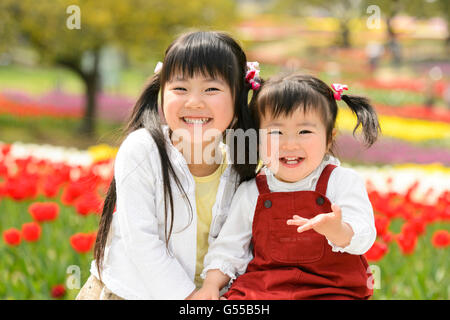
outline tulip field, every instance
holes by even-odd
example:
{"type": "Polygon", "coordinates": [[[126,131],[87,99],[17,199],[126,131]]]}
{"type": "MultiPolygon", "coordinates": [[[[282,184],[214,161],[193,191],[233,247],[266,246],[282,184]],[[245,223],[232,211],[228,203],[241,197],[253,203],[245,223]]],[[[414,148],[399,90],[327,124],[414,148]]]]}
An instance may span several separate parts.
{"type": "MultiPolygon", "coordinates": [[[[18,143],[0,143],[0,230],[2,237],[0,244],[0,299],[73,299],[89,275],[89,266],[103,199],[112,176],[114,156],[117,150],[106,145],[99,145],[83,150],[44,145],[18,143]]],[[[442,163],[400,163],[387,159],[386,163],[360,165],[352,163],[344,164],[351,166],[365,178],[370,199],[373,205],[378,236],[374,245],[366,254],[373,273],[374,299],[449,299],[450,278],[448,273],[450,236],[449,230],[450,212],[450,173],[448,151],[442,150],[442,163]]],[[[351,116],[342,111],[339,125],[342,131],[339,144],[354,139],[346,133],[346,125],[351,122],[351,116]]],[[[437,140],[450,133],[443,130],[450,125],[448,122],[441,122],[442,132],[430,130],[427,136],[435,134],[437,140]]],[[[396,138],[402,138],[402,127],[386,132],[396,138]]],[[[439,127],[435,123],[423,119],[418,122],[422,126],[439,127]]],[[[399,127],[406,119],[396,118],[399,127]]],[[[395,143],[406,144],[405,140],[397,139],[395,143]]],[[[418,133],[410,139],[420,139],[418,133]]],[[[345,156],[345,148],[339,147],[345,156]]],[[[421,148],[411,144],[410,148],[421,148]]]]}
{"type": "MultiPolygon", "coordinates": [[[[1,152],[0,169],[1,182],[0,187],[0,226],[3,238],[0,247],[0,254],[2,258],[0,263],[1,275],[0,297],[4,299],[44,299],[65,297],[72,300],[78,290],[68,290],[66,283],[68,274],[67,270],[74,270],[74,288],[81,282],[85,281],[88,275],[88,264],[92,256],[92,248],[95,240],[99,214],[102,204],[102,197],[111,179],[111,159],[96,160],[95,148],[84,152],[46,146],[26,145],[15,144],[11,145],[3,144],[0,148],[1,152]]],[[[105,153],[105,147],[100,147],[105,153]]]]}
{"type": "MultiPolygon", "coordinates": [[[[112,177],[114,160],[118,148],[105,144],[93,144],[89,147],[75,148],[75,142],[64,147],[41,143],[24,143],[13,139],[16,128],[41,125],[59,135],[58,126],[66,128],[78,122],[82,114],[82,100],[80,95],[57,92],[46,93],[37,98],[29,96],[26,92],[0,91],[0,299],[74,299],[80,288],[87,279],[103,200],[112,177]],[[9,128],[8,142],[2,141],[3,125],[9,128]]],[[[364,177],[369,197],[374,209],[377,240],[365,255],[372,270],[373,299],[450,299],[450,110],[444,106],[443,99],[446,82],[442,80],[436,82],[433,88],[438,104],[435,108],[424,107],[424,81],[411,78],[403,81],[387,81],[368,79],[355,80],[348,87],[371,98],[378,113],[382,131],[381,138],[367,151],[351,133],[356,122],[349,109],[339,103],[338,130],[336,153],[344,166],[352,167],[364,177]]],[[[129,112],[134,99],[102,93],[99,99],[100,115],[118,123],[116,130],[129,112]]]]}

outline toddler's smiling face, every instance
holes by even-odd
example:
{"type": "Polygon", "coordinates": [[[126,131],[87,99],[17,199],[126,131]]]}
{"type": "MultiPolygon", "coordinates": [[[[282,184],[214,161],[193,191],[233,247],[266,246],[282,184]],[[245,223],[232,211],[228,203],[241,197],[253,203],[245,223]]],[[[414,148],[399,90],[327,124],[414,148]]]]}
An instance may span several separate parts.
{"type": "Polygon", "coordinates": [[[325,155],[328,149],[326,135],[326,129],[318,112],[310,110],[305,113],[302,108],[297,108],[289,116],[281,115],[275,118],[269,113],[261,117],[260,126],[261,131],[260,147],[262,159],[264,163],[274,174],[277,179],[286,182],[295,182],[305,178],[319,166],[325,155]]]}

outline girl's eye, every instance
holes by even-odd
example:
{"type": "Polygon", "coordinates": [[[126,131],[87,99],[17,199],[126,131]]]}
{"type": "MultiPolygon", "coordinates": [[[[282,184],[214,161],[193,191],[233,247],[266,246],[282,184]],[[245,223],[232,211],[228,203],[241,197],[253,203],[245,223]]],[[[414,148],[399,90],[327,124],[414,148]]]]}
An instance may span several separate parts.
{"type": "Polygon", "coordinates": [[[313,133],[311,131],[307,130],[303,130],[298,133],[303,134],[313,133]]]}
{"type": "Polygon", "coordinates": [[[207,92],[219,91],[219,89],[217,88],[211,87],[213,88],[210,88],[206,89],[206,93],[207,92]]]}
{"type": "Polygon", "coordinates": [[[187,91],[186,88],[180,87],[176,87],[174,88],[173,89],[173,90],[180,91],[187,91]]]}

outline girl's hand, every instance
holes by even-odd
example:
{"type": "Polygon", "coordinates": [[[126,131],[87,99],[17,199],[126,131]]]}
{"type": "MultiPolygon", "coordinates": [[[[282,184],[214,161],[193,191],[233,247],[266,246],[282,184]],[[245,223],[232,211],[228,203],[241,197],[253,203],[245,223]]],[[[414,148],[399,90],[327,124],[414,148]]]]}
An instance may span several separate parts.
{"type": "Polygon", "coordinates": [[[286,220],[288,225],[295,225],[299,226],[296,230],[300,233],[312,229],[323,235],[336,246],[343,247],[347,246],[350,242],[353,235],[353,231],[349,224],[342,222],[342,213],[340,207],[334,204],[331,205],[332,212],[316,215],[313,219],[308,219],[295,215],[294,214],[293,219],[286,220]]]}
{"type": "Polygon", "coordinates": [[[219,290],[217,287],[205,285],[204,286],[194,293],[188,300],[219,300],[219,290]]]}
{"type": "Polygon", "coordinates": [[[198,290],[196,289],[195,289],[184,299],[187,300],[191,300],[192,298],[198,290]]]}

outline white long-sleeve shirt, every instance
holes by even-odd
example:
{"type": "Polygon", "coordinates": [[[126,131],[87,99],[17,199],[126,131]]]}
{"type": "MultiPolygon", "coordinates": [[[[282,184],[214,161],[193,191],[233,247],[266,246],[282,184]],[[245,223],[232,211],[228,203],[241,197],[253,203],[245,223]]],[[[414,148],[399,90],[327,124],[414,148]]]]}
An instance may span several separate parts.
{"type": "MultiPolygon", "coordinates": [[[[319,166],[308,176],[300,181],[293,183],[282,182],[274,177],[270,170],[264,168],[270,192],[311,191],[315,190],[317,182],[324,167],[330,163],[338,166],[332,172],[329,178],[326,196],[331,202],[340,206],[342,213],[342,220],[350,225],[353,230],[354,234],[349,245],[343,248],[339,247],[328,241],[334,252],[345,252],[358,255],[364,254],[372,245],[376,238],[376,232],[373,211],[365,186],[364,181],[354,169],[341,167],[338,159],[327,155],[319,166]]],[[[217,239],[210,247],[204,261],[204,269],[201,276],[205,278],[207,270],[214,269],[219,269],[233,279],[245,272],[247,265],[253,257],[250,246],[252,234],[252,224],[259,193],[255,179],[241,184],[236,192],[232,202],[229,215],[217,239]]]]}
{"type": "MultiPolygon", "coordinates": [[[[119,296],[126,299],[185,299],[195,288],[194,279],[195,275],[197,238],[197,222],[195,192],[195,182],[181,153],[171,144],[168,133],[168,127],[164,126],[168,156],[177,175],[186,192],[192,208],[191,215],[181,192],[175,183],[171,183],[174,203],[174,224],[169,246],[170,254],[166,249],[165,238],[164,193],[159,152],[153,139],[146,129],[139,129],[129,134],[121,145],[116,156],[114,167],[117,201],[105,251],[102,275],[102,280],[106,287],[119,296]]],[[[221,176],[214,206],[212,212],[212,219],[208,241],[211,244],[217,236],[227,216],[232,198],[236,189],[237,174],[229,164],[221,176]]],[[[94,260],[91,264],[91,274],[99,278],[94,260]]],[[[220,146],[226,148],[225,144],[220,146]]],[[[227,163],[231,163],[229,158],[227,163]]]]}

